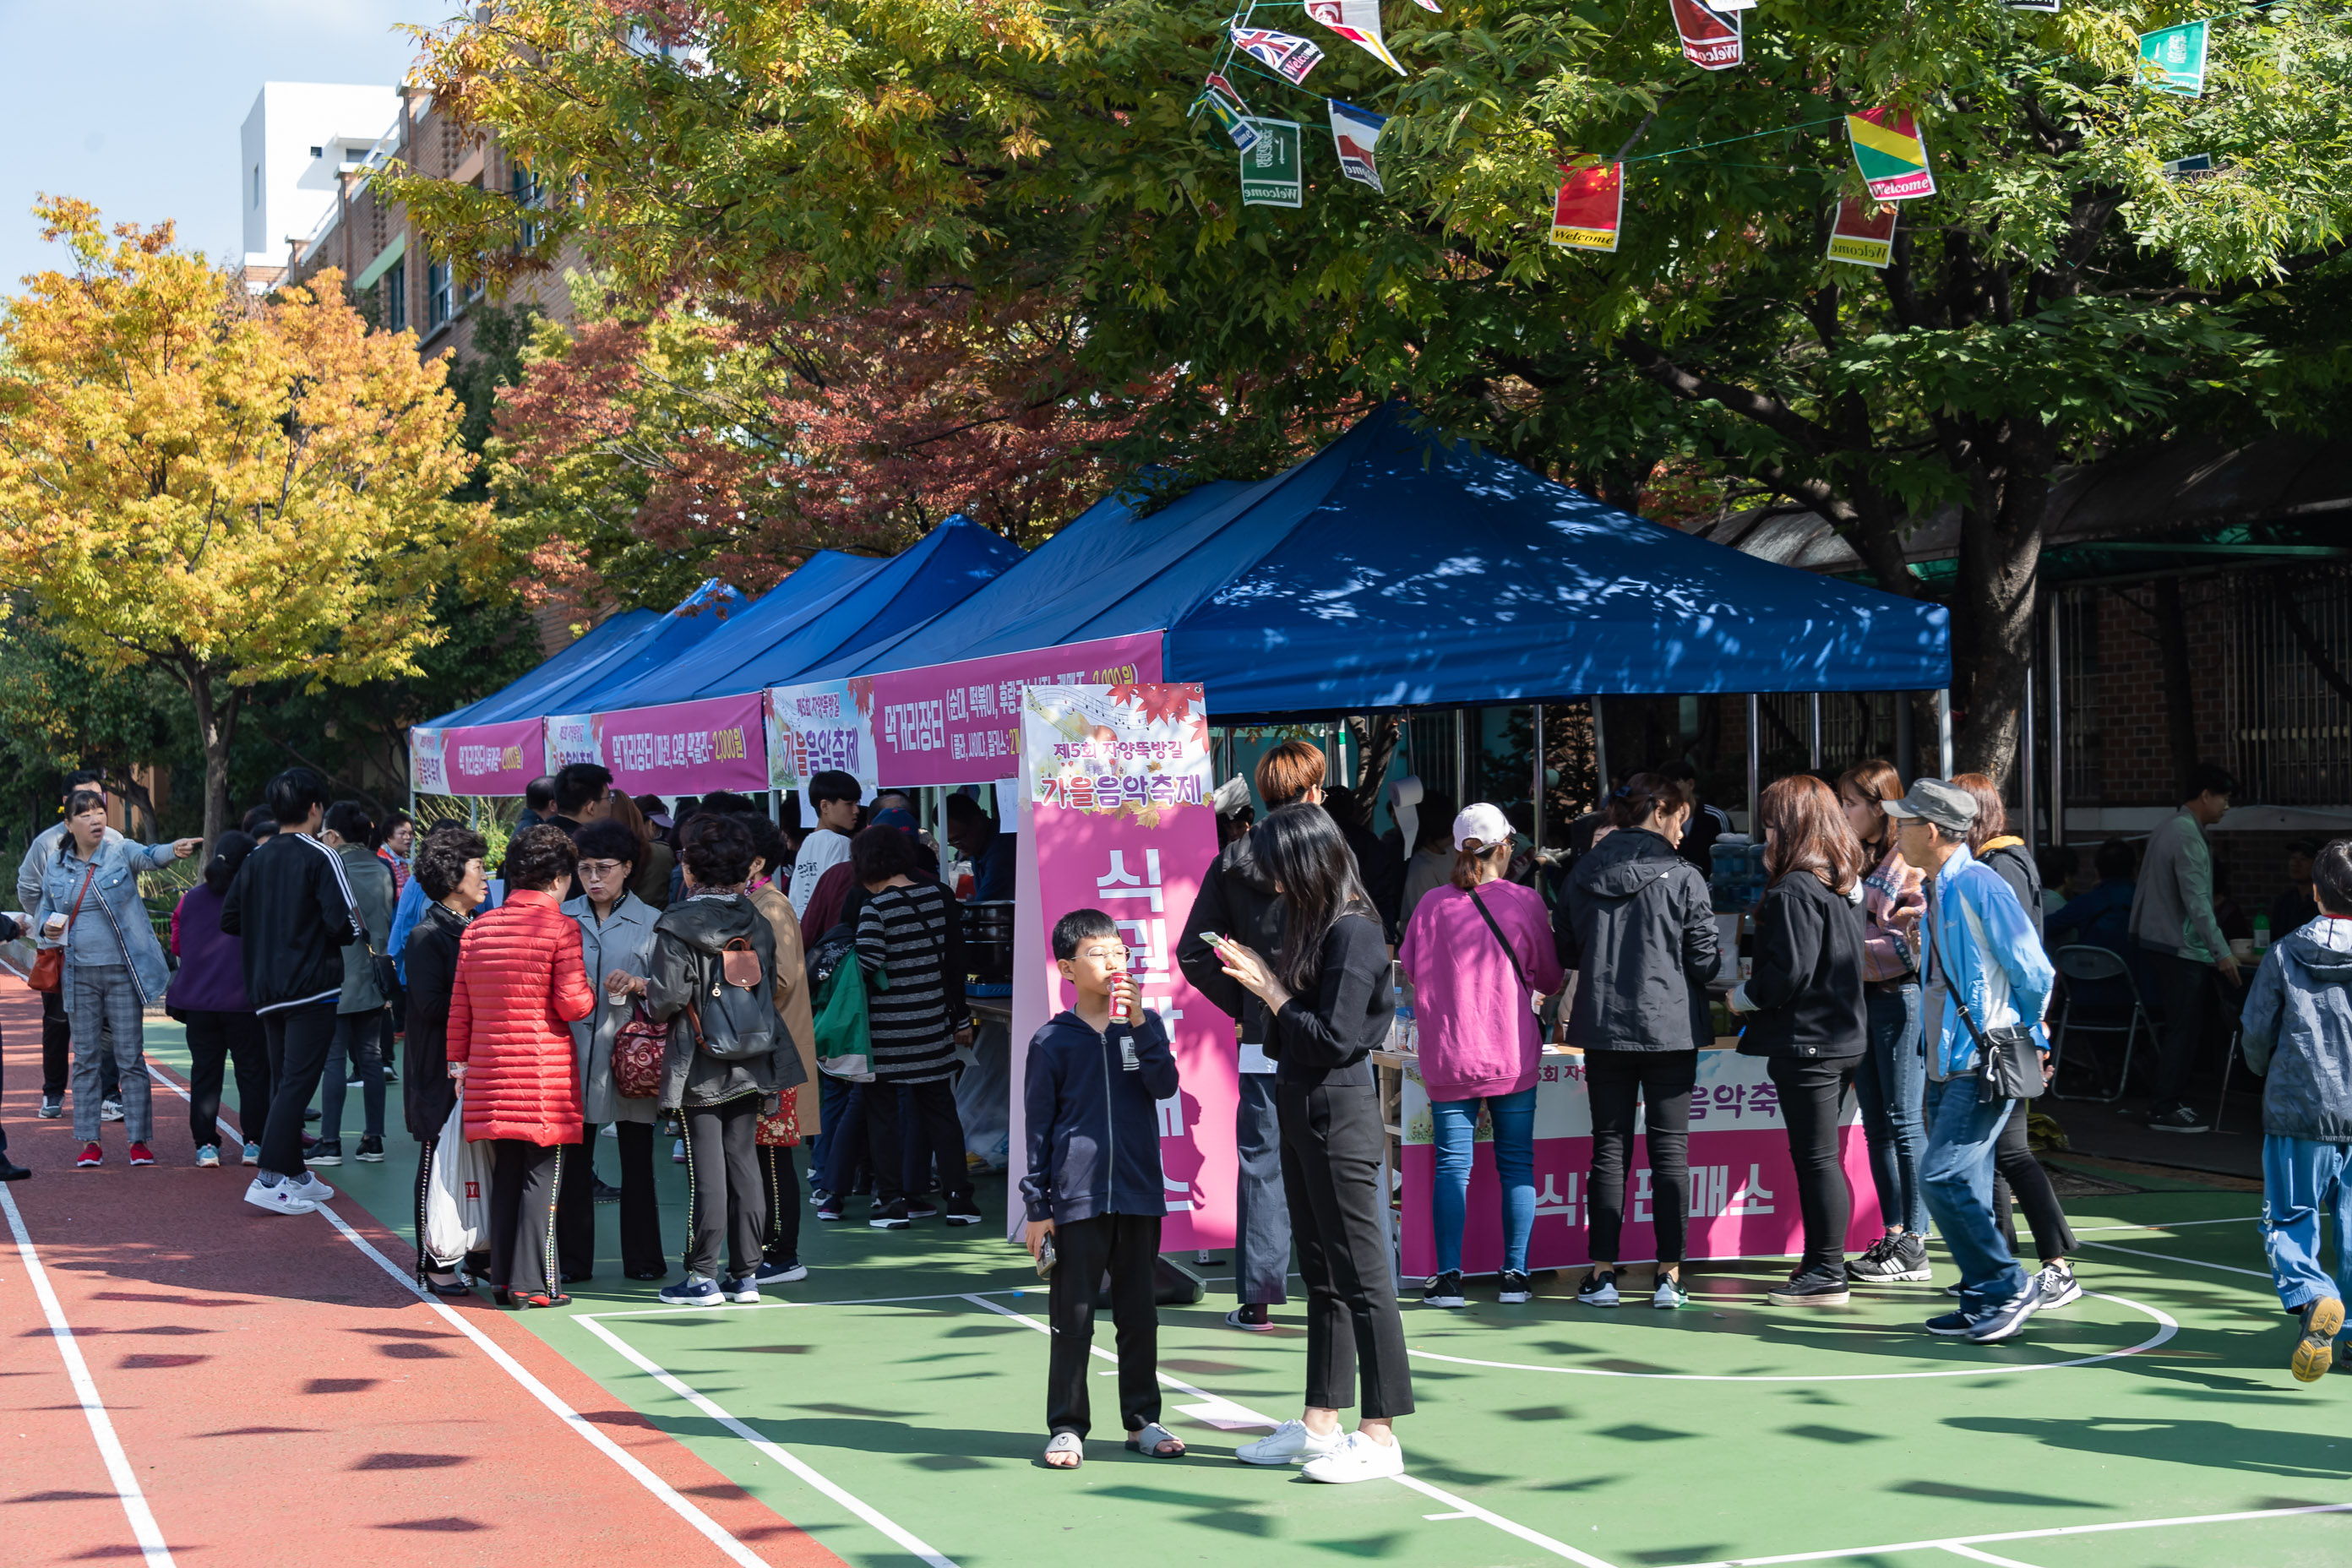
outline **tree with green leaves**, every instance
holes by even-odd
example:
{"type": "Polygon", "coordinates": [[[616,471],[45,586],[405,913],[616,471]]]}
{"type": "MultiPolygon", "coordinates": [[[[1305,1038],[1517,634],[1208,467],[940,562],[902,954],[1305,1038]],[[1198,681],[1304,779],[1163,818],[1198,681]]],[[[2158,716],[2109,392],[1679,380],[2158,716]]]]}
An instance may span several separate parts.
{"type": "MultiPolygon", "coordinates": [[[[2188,17],[2156,6],[2070,0],[2054,15],[1980,0],[1927,8],[1869,0],[1748,10],[1743,64],[1708,72],[1685,59],[1665,0],[1444,1],[1443,14],[1391,3],[1383,20],[1403,76],[1285,7],[1244,7],[1252,24],[1312,31],[1329,55],[1301,89],[1226,56],[1224,8],[1027,0],[836,0],[808,5],[509,0],[428,40],[425,71],[439,106],[499,133],[548,179],[541,250],[576,235],[625,290],[651,300],[680,289],[810,308],[853,289],[950,281],[984,300],[1045,293],[1084,315],[1080,363],[1111,385],[1176,374],[1160,435],[1198,409],[1233,425],[1401,392],[1438,422],[1625,501],[1670,458],[1820,512],[1891,593],[1924,592],[1904,552],[1908,528],[1943,508],[1960,520],[1953,647],[1962,764],[2005,773],[2013,761],[2046,503],[2061,469],[2177,435],[2289,426],[2336,402],[2347,359],[2343,234],[2352,209],[2352,16],[2339,2],[2210,12],[2211,56],[2200,97],[2162,91],[2141,63],[2137,35],[2188,17]],[[1926,141],[1936,194],[1904,204],[1885,269],[1827,261],[1824,244],[1840,199],[1861,192],[1843,117],[1879,107],[1911,111],[1926,141]],[[1234,150],[1196,104],[1203,77],[1221,63],[1257,111],[1306,123],[1310,152],[1302,208],[1244,205],[1234,150]],[[1607,256],[1555,248],[1548,222],[1562,163],[1624,162],[1623,236],[1607,256]],[[1324,93],[1384,113],[1379,191],[1342,179],[1319,143],[1324,93]],[[2184,179],[2166,164],[2196,155],[2211,172],[2184,179]]],[[[498,194],[411,180],[402,193],[456,250],[530,267],[498,194]]]]}

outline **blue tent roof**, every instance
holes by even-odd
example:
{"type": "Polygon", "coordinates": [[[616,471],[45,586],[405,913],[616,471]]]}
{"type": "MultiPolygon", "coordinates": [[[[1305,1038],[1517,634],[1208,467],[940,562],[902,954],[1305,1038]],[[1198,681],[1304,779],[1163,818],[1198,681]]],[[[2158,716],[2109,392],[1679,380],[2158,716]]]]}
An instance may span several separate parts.
{"type": "Polygon", "coordinates": [[[667,613],[651,621],[633,637],[614,641],[598,658],[551,681],[541,682],[526,694],[512,687],[482,703],[471,722],[509,721],[597,710],[610,707],[604,694],[710,637],[743,601],[739,592],[710,578],[667,613]]]}
{"type": "MultiPolygon", "coordinates": [[[[425,722],[427,728],[448,728],[516,716],[504,711],[512,702],[528,705],[533,694],[563,682],[608,655],[614,647],[640,637],[662,618],[656,611],[639,607],[608,618],[496,693],[425,722]]],[[[534,716],[536,710],[520,716],[534,716]]]]}
{"type": "Polygon", "coordinates": [[[617,709],[748,692],[799,679],[824,663],[843,661],[877,642],[888,640],[963,602],[1022,559],[1021,549],[967,518],[952,516],[915,544],[797,616],[751,630],[733,627],[681,658],[671,660],[629,686],[611,689],[600,706],[617,709]]]}

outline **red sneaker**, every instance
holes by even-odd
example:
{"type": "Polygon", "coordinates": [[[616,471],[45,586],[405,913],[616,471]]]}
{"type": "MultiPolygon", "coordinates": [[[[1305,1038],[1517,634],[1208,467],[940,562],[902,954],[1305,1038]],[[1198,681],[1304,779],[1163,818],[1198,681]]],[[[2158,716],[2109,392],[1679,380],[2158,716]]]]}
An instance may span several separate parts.
{"type": "Polygon", "coordinates": [[[129,1163],[131,1166],[152,1166],[157,1163],[154,1156],[145,1142],[135,1142],[130,1144],[128,1152],[129,1163]]]}
{"type": "Polygon", "coordinates": [[[93,1168],[101,1165],[103,1162],[102,1151],[99,1142],[94,1141],[87,1143],[76,1162],[77,1168],[93,1168]]]}

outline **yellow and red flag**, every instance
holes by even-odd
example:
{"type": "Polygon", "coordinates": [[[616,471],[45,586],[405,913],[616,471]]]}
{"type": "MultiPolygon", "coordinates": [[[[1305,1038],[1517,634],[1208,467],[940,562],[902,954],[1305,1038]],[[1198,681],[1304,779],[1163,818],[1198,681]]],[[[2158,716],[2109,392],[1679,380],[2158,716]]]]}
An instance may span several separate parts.
{"type": "Polygon", "coordinates": [[[1622,163],[1613,163],[1563,169],[1566,177],[1558,192],[1550,242],[1555,246],[1612,253],[1617,249],[1622,218],[1623,183],[1622,163]]]}

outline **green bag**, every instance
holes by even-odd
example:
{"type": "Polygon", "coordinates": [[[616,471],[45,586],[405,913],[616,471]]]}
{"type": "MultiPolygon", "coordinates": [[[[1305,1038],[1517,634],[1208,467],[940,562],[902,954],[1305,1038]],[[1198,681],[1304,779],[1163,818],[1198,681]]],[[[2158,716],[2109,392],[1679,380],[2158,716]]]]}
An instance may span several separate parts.
{"type": "MultiPolygon", "coordinates": [[[[863,968],[853,952],[813,989],[814,1024],[818,1070],[847,1081],[866,1082],[874,1079],[867,994],[863,968]]],[[[887,973],[877,971],[872,977],[877,989],[887,990],[887,973]]]]}

